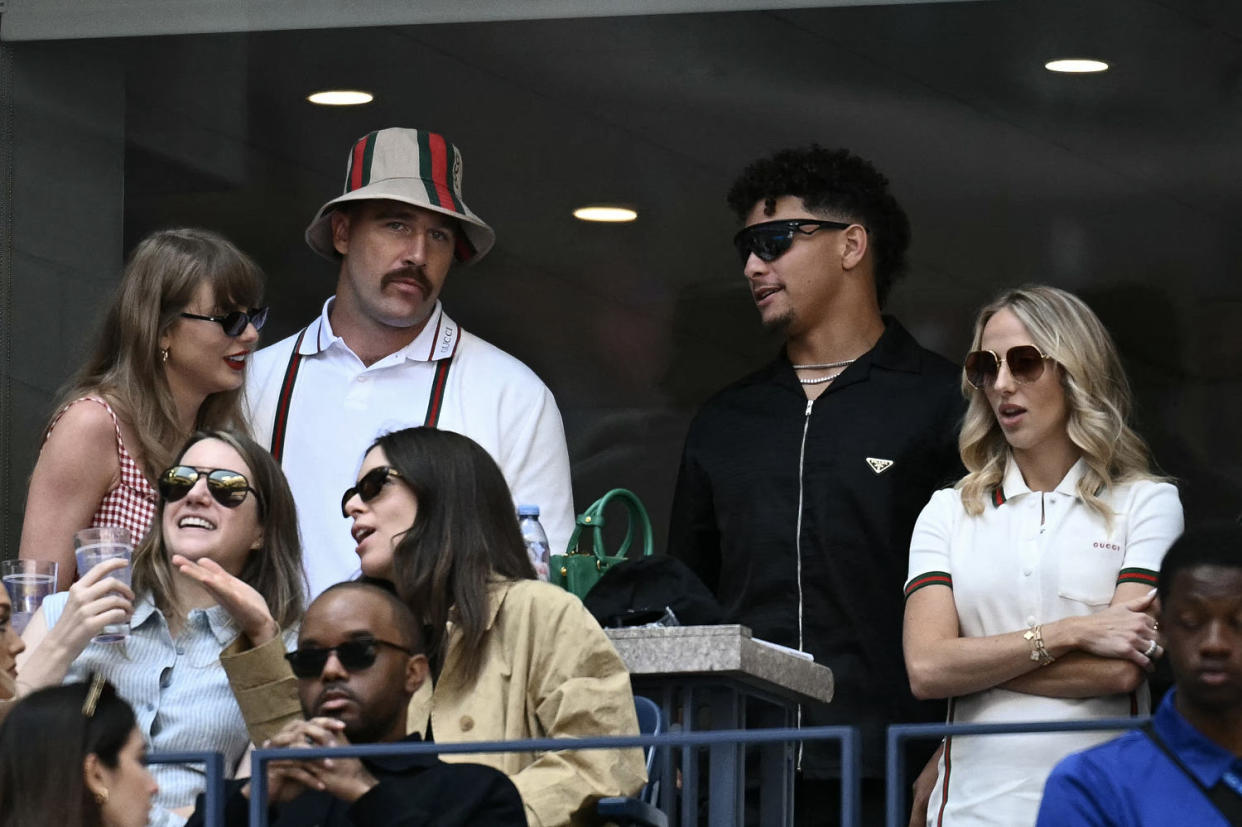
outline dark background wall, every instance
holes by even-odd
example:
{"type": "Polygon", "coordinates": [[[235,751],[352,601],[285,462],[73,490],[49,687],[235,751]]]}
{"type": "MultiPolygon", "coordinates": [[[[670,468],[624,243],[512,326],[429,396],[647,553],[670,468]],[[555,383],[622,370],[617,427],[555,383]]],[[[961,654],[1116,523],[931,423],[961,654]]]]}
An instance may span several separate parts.
{"type": "Polygon", "coordinates": [[[1237,279],[1242,198],[1242,11],[1232,2],[1012,0],[999,3],[952,3],[8,43],[3,46],[7,231],[0,434],[3,553],[16,554],[26,483],[55,390],[81,360],[127,249],[152,228],[200,224],[230,235],[267,269],[273,316],[265,338],[272,342],[312,319],[334,285],[334,268],[304,247],[301,232],[318,206],[341,189],[347,147],[370,129],[402,124],[442,130],[464,151],[466,200],[497,229],[499,244],[484,262],[452,273],[443,298],[454,319],[529,363],[555,392],[566,420],[579,509],[610,487],[631,486],[650,504],[661,546],[681,443],[690,415],[707,394],[770,357],[777,345],[761,331],[728,239],[735,228],[722,196],[744,163],[776,148],[813,141],[852,148],[886,171],[915,228],[910,271],[889,306],[924,343],[953,359],[961,358],[975,309],[1004,286],[1036,280],[1080,292],[1111,326],[1136,387],[1139,423],[1165,469],[1179,477],[1190,516],[1242,512],[1242,437],[1233,425],[1242,402],[1242,290],[1237,279]],[[641,213],[631,226],[586,225],[571,218],[571,209],[590,201],[629,202],[641,213]],[[303,97],[321,86],[361,86],[377,94],[374,104],[350,109],[312,108],[303,97]],[[1054,76],[1042,68],[1050,58],[1085,54],[1111,61],[1113,70],[1096,76],[1054,76]]]}

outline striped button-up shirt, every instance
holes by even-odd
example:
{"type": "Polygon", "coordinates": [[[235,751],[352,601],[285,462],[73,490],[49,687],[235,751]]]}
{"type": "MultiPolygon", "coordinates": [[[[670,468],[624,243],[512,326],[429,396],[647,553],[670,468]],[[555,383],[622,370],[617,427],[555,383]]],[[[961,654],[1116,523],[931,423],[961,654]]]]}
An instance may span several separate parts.
{"type": "MultiPolygon", "coordinates": [[[[179,635],[174,640],[166,619],[148,594],[139,598],[132,617],[130,636],[122,643],[91,642],[71,665],[64,683],[89,680],[91,673],[101,672],[133,707],[138,727],[152,752],[216,750],[224,755],[226,774],[234,770],[250,742],[246,727],[219,659],[221,651],[240,634],[230,615],[221,606],[191,610],[179,635]]],[[[176,825],[184,821],[164,810],[191,805],[205,786],[204,766],[152,764],[151,771],[160,787],[151,813],[151,825],[176,825]]],[[[64,592],[49,596],[42,605],[49,629],[60,619],[68,594],[64,592]]]]}

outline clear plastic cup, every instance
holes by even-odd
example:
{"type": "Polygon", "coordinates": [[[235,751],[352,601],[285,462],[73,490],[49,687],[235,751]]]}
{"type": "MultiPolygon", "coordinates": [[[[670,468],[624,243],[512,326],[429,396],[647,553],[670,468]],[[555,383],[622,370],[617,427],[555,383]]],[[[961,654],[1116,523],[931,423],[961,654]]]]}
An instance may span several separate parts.
{"type": "MultiPolygon", "coordinates": [[[[75,554],[77,562],[78,578],[82,577],[97,565],[111,559],[125,559],[127,566],[114,571],[108,575],[126,584],[131,585],[132,570],[129,564],[131,559],[133,547],[128,530],[121,527],[110,526],[84,529],[77,532],[74,537],[75,554]]],[[[93,640],[103,643],[119,642],[126,639],[130,630],[128,621],[106,625],[93,640]]]]}
{"type": "Polygon", "coordinates": [[[55,592],[59,565],[53,561],[31,560],[5,560],[0,565],[0,574],[12,604],[11,624],[19,635],[23,632],[33,615],[47,596],[55,592]]]}

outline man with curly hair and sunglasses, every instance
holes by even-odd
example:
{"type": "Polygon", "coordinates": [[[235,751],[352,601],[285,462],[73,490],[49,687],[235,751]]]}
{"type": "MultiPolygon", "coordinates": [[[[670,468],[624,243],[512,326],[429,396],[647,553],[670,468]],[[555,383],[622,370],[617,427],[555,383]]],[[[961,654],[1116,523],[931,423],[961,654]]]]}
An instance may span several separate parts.
{"type": "MultiPolygon", "coordinates": [[[[700,575],[721,601],[730,620],[749,626],[756,636],[808,652],[834,672],[835,696],[830,706],[801,709],[802,725],[856,725],[862,730],[864,824],[883,820],[884,730],[889,723],[942,720],[943,706],[917,702],[909,692],[901,651],[902,590],[912,525],[931,493],[961,475],[955,440],[963,405],[958,387],[960,368],[920,346],[896,320],[880,313],[891,288],[903,270],[910,233],[907,217],[876,167],[848,151],[812,146],[781,151],[748,165],[727,196],[742,226],[733,240],[762,323],[784,334],[785,346],[771,363],[714,395],[696,415],[686,439],[674,501],[668,549],[700,575]]],[[[838,810],[839,785],[822,781],[839,776],[835,745],[807,743],[794,793],[799,823],[820,823],[838,810]]]]}

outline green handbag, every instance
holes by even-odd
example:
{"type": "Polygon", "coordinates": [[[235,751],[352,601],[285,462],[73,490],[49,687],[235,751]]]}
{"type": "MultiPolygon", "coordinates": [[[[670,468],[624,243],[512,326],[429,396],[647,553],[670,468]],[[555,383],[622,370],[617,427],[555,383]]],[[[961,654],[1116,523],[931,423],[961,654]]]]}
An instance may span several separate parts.
{"type": "Polygon", "coordinates": [[[652,555],[653,535],[649,517],[639,498],[630,490],[617,488],[608,492],[577,517],[576,524],[565,555],[551,555],[549,567],[549,582],[562,587],[582,599],[610,567],[627,559],[627,553],[637,534],[641,532],[644,556],[652,555]],[[615,556],[607,554],[603,544],[604,508],[613,500],[621,501],[627,507],[628,523],[625,538],[615,556]],[[588,536],[590,545],[584,549],[588,536]]]}

